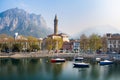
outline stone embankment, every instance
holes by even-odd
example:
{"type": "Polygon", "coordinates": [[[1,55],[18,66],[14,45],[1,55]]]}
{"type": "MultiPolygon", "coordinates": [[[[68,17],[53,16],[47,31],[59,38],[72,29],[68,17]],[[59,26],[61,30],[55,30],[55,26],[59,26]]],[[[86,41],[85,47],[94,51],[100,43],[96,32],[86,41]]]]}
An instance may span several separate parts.
{"type": "MultiPolygon", "coordinates": [[[[52,53],[44,52],[40,51],[42,52],[28,52],[30,53],[26,52],[12,53],[0,53],[0,58],[27,58],[31,57],[29,58],[34,57],[53,57],[57,56],[62,57],[69,57],[74,58],[74,57],[79,55],[76,53],[52,53]]],[[[78,54],[81,56],[85,58],[96,58],[109,59],[120,60],[120,54],[87,54],[81,53],[83,54],[78,54]]]]}

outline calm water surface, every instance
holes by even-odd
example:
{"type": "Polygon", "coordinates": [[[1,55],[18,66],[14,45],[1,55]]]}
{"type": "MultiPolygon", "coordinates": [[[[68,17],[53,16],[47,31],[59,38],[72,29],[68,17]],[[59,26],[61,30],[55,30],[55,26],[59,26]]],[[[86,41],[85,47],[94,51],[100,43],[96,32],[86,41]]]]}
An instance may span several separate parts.
{"type": "Polygon", "coordinates": [[[45,58],[32,59],[28,58],[30,59],[0,59],[0,80],[120,80],[120,65],[119,63],[115,63],[111,65],[103,66],[101,66],[95,62],[94,62],[91,60],[86,61],[90,63],[90,68],[73,68],[73,61],[68,59],[65,63],[53,63],[49,62],[49,59],[45,58]]]}

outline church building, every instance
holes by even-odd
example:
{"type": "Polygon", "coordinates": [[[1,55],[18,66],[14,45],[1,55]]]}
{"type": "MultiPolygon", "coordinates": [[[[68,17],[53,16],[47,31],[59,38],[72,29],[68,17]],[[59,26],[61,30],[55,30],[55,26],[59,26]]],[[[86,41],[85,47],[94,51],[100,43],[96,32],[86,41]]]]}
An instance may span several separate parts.
{"type": "Polygon", "coordinates": [[[57,15],[55,15],[54,24],[54,33],[50,35],[48,35],[49,38],[56,39],[60,38],[64,41],[62,42],[69,42],[69,40],[68,35],[67,35],[63,33],[59,33],[58,35],[58,22],[57,15]]]}

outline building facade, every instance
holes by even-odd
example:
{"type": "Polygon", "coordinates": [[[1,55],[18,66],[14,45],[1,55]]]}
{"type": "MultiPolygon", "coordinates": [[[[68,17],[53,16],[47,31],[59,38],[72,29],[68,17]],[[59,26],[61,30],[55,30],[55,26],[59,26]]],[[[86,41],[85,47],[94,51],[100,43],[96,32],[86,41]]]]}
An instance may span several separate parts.
{"type": "Polygon", "coordinates": [[[70,41],[74,44],[72,45],[73,47],[72,51],[76,53],[80,52],[80,40],[72,40],[70,41]]]}
{"type": "Polygon", "coordinates": [[[67,51],[68,52],[72,52],[73,48],[73,43],[71,42],[64,42],[62,48],[62,50],[66,52],[67,51]]]}
{"type": "Polygon", "coordinates": [[[66,51],[76,53],[80,52],[80,41],[78,40],[71,40],[68,42],[64,42],[63,45],[62,49],[64,50],[68,50],[66,51]]]}
{"type": "Polygon", "coordinates": [[[107,46],[108,52],[116,53],[120,53],[120,34],[112,34],[108,33],[107,35],[106,33],[107,39],[107,46]]]}

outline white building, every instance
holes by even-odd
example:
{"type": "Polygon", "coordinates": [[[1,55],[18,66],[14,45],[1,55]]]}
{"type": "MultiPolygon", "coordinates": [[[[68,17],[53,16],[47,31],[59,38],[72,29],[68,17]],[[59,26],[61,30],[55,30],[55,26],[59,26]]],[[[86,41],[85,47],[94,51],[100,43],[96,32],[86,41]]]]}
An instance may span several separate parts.
{"type": "Polygon", "coordinates": [[[73,44],[73,49],[75,52],[79,52],[80,50],[80,42],[78,41],[74,41],[73,44]]]}
{"type": "Polygon", "coordinates": [[[115,52],[120,53],[120,34],[110,34],[110,33],[106,35],[107,37],[107,47],[109,52],[115,52]]]}

